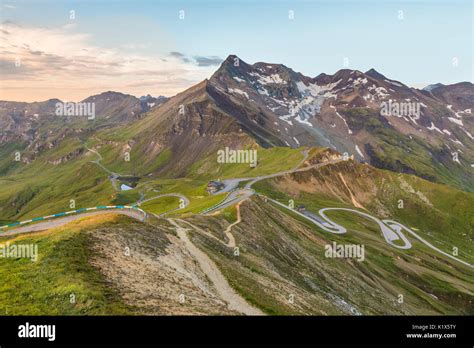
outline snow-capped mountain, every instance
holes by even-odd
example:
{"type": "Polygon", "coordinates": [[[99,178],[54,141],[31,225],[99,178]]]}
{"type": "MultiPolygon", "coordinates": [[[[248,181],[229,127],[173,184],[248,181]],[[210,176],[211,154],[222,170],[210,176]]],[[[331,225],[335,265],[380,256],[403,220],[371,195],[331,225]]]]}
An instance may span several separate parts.
{"type": "Polygon", "coordinates": [[[462,178],[463,185],[472,185],[472,166],[474,162],[474,121],[471,113],[474,108],[474,86],[468,82],[449,86],[437,85],[428,90],[419,90],[388,78],[373,69],[366,72],[344,69],[337,72],[333,75],[321,74],[313,78],[305,76],[281,64],[260,63],[248,64],[236,56],[230,55],[209,81],[209,92],[219,106],[233,116],[264,145],[283,145],[295,147],[306,145],[328,146],[342,153],[354,154],[359,161],[365,161],[382,168],[417,174],[428,179],[447,181],[455,180],[454,175],[462,178]]]}
{"type": "Polygon", "coordinates": [[[114,92],[107,92],[84,99],[95,103],[96,119],[92,122],[54,116],[54,105],[60,100],[32,103],[0,102],[0,144],[15,141],[24,148],[39,151],[43,148],[51,148],[70,133],[79,134],[105,127],[120,127],[140,122],[133,130],[133,143],[142,149],[144,161],[152,161],[164,149],[168,148],[181,160],[178,172],[183,171],[198,158],[204,158],[217,144],[238,147],[255,141],[266,147],[275,146],[324,146],[380,168],[417,175],[429,180],[450,184],[474,192],[474,119],[472,115],[474,108],[474,85],[468,82],[451,85],[438,84],[422,90],[409,87],[372,69],[366,72],[343,69],[332,75],[322,73],[315,77],[308,77],[281,64],[262,63],[248,64],[236,56],[230,55],[210,78],[170,98],[145,96],[140,98],[114,92]]]}

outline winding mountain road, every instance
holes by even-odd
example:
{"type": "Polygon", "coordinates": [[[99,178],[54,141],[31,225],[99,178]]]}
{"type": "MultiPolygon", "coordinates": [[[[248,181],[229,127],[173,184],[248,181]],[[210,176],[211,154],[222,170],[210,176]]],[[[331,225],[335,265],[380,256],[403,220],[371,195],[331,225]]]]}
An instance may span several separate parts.
{"type": "MultiPolygon", "coordinates": [[[[472,268],[474,266],[452,255],[441,250],[430,243],[406,226],[394,220],[381,220],[367,213],[355,209],[328,207],[319,210],[319,215],[306,211],[302,213],[288,206],[268,197],[261,195],[272,202],[310,221],[326,232],[337,234],[343,234],[347,232],[346,228],[336,223],[326,215],[326,211],[344,211],[354,213],[374,222],[378,225],[384,238],[389,245],[399,249],[409,249],[413,246],[401,230],[408,233],[430,248],[445,256],[472,268]]],[[[58,217],[63,218],[45,222],[40,222],[32,225],[15,228],[2,233],[0,235],[8,235],[38,231],[60,226],[85,216],[105,213],[107,211],[99,211],[91,213],[90,210],[114,210],[119,213],[137,218],[137,212],[143,216],[142,221],[147,217],[146,212],[136,206],[163,197],[177,197],[183,200],[183,206],[159,215],[152,214],[160,218],[171,212],[185,208],[190,202],[188,198],[179,193],[168,193],[159,195],[143,200],[143,196],[134,206],[103,206],[87,208],[56,214],[2,226],[0,226],[0,230],[58,217]],[[72,216],[62,217],[62,216],[74,214],[72,216]],[[136,210],[131,212],[126,210],[136,210]]],[[[251,187],[259,181],[322,167],[331,164],[337,163],[345,159],[340,158],[301,168],[299,167],[307,157],[306,152],[303,161],[294,169],[268,175],[259,176],[252,178],[229,179],[224,181],[225,187],[217,193],[230,192],[225,199],[213,206],[205,210],[200,214],[208,214],[232,205],[237,205],[238,213],[238,221],[228,226],[224,233],[228,237],[229,243],[220,242],[229,247],[234,247],[236,243],[234,238],[230,231],[233,226],[241,222],[240,209],[241,203],[256,193],[251,187]],[[238,184],[243,181],[249,181],[244,188],[238,189],[238,184]]],[[[100,158],[95,162],[110,174],[117,174],[111,172],[99,163],[102,158],[98,152],[88,148],[88,150],[97,154],[100,158]]],[[[179,220],[213,238],[217,238],[184,220],[179,220]]]]}
{"type": "Polygon", "coordinates": [[[115,191],[121,192],[120,191],[122,190],[118,187],[117,183],[117,179],[121,177],[132,177],[132,175],[123,175],[111,171],[102,164],[101,162],[103,158],[98,151],[95,150],[88,147],[83,143],[83,144],[87,150],[97,155],[98,159],[90,162],[97,165],[107,173],[109,174],[109,179],[115,191]]]}
{"type": "MultiPolygon", "coordinates": [[[[308,212],[302,213],[264,195],[267,199],[301,216],[310,221],[325,231],[336,234],[342,234],[347,232],[346,228],[336,223],[327,217],[325,212],[333,210],[345,211],[357,214],[367,219],[375,222],[379,227],[384,238],[389,245],[399,249],[410,249],[413,245],[401,231],[404,230],[432,249],[454,260],[472,268],[474,267],[473,265],[441,250],[428,242],[406,226],[398,222],[391,220],[381,220],[367,213],[348,208],[336,208],[328,207],[319,210],[319,215],[308,212]]],[[[252,196],[256,192],[251,188],[254,184],[262,180],[273,178],[285,175],[309,170],[344,161],[344,159],[340,158],[339,159],[328,161],[305,167],[299,168],[299,164],[295,169],[268,175],[251,178],[230,179],[223,181],[225,188],[217,193],[230,192],[224,200],[217,204],[201,212],[201,214],[208,214],[232,205],[237,204],[252,196]],[[236,189],[241,181],[250,181],[241,189],[236,189]]]]}
{"type": "Polygon", "coordinates": [[[0,226],[0,237],[3,236],[14,235],[45,230],[62,226],[73,221],[84,218],[85,217],[111,213],[111,212],[129,216],[138,220],[143,221],[145,220],[147,216],[146,212],[141,209],[134,206],[99,206],[97,207],[85,208],[36,218],[2,226],[0,226]],[[26,225],[21,227],[16,227],[16,226],[26,225]],[[2,232],[1,230],[5,230],[6,228],[8,230],[2,232]],[[38,222],[34,224],[30,223],[38,222]]]}
{"type": "Polygon", "coordinates": [[[344,211],[354,213],[362,216],[377,223],[387,243],[396,248],[401,249],[409,249],[413,246],[401,231],[404,230],[412,235],[430,248],[448,257],[469,267],[474,268],[474,266],[456,257],[445,252],[434,246],[404,225],[396,221],[387,219],[381,220],[369,214],[354,209],[344,208],[323,208],[319,210],[319,216],[315,215],[311,213],[307,214],[302,213],[286,205],[268,197],[261,195],[268,200],[291,211],[296,214],[310,221],[325,231],[336,234],[343,234],[347,232],[347,229],[331,220],[326,216],[325,212],[330,211],[344,211]],[[397,244],[393,241],[400,241],[404,244],[397,244]]]}
{"type": "MultiPolygon", "coordinates": [[[[214,194],[218,194],[226,192],[230,192],[224,200],[213,206],[201,212],[201,214],[208,214],[217,210],[219,210],[235,204],[247,199],[256,193],[251,187],[256,183],[262,180],[278,177],[298,172],[302,172],[332,164],[344,161],[341,157],[337,159],[319,163],[312,165],[300,168],[299,167],[304,161],[299,164],[293,169],[272,174],[248,178],[228,179],[223,181],[224,188],[214,194]],[[241,189],[237,189],[238,184],[244,181],[250,181],[241,189]]],[[[307,155],[306,153],[305,158],[306,160],[307,155]]]]}
{"type": "Polygon", "coordinates": [[[142,200],[142,199],[137,202],[137,205],[140,206],[144,203],[163,197],[176,197],[183,201],[182,207],[181,205],[176,208],[161,214],[153,214],[154,216],[159,217],[163,217],[168,214],[173,212],[176,211],[186,208],[190,203],[189,199],[185,196],[181,194],[177,193],[169,193],[165,194],[162,194],[142,200]]]}

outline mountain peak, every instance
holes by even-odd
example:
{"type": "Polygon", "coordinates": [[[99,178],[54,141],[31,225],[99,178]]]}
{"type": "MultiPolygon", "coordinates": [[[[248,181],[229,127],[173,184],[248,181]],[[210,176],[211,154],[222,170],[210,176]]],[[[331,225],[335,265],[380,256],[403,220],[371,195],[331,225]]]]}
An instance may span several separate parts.
{"type": "Polygon", "coordinates": [[[223,62],[221,66],[230,65],[237,67],[242,63],[242,62],[246,64],[243,60],[236,55],[234,54],[230,54],[223,62]]]}
{"type": "Polygon", "coordinates": [[[233,63],[234,59],[238,58],[236,59],[240,59],[237,55],[233,54],[231,54],[224,60],[227,61],[232,61],[233,63]]]}
{"type": "Polygon", "coordinates": [[[365,74],[375,79],[379,80],[383,80],[387,79],[384,75],[380,73],[373,68],[371,68],[371,69],[365,72],[365,74]]]}
{"type": "Polygon", "coordinates": [[[437,83],[435,84],[431,84],[423,88],[422,90],[429,92],[430,92],[439,87],[444,86],[442,83],[437,83]]]}
{"type": "Polygon", "coordinates": [[[137,99],[137,98],[128,94],[126,94],[119,92],[111,91],[107,91],[99,94],[93,95],[88,97],[81,101],[84,102],[89,102],[93,100],[102,100],[106,101],[111,100],[120,100],[128,98],[137,99]]]}

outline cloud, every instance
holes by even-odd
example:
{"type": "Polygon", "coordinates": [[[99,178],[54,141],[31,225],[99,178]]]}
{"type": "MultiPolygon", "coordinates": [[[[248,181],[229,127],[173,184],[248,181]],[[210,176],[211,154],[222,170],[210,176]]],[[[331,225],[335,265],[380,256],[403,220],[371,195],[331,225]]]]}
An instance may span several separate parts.
{"type": "Polygon", "coordinates": [[[180,59],[181,61],[186,63],[190,63],[194,62],[197,66],[202,67],[208,67],[220,65],[222,63],[223,59],[219,57],[215,56],[201,56],[197,55],[192,57],[192,60],[190,57],[183,53],[175,51],[173,51],[168,54],[172,57],[180,59]]]}
{"type": "Polygon", "coordinates": [[[125,49],[132,50],[136,50],[149,48],[151,45],[150,41],[146,43],[132,43],[124,44],[120,45],[120,47],[125,49]]]}
{"type": "Polygon", "coordinates": [[[171,51],[169,55],[174,57],[181,58],[185,57],[185,54],[184,54],[180,52],[173,51],[172,53],[171,51]]]}
{"type": "Polygon", "coordinates": [[[171,52],[168,54],[172,57],[174,57],[179,59],[183,62],[186,63],[191,63],[191,60],[184,54],[180,52],[171,52]]]}
{"type": "Polygon", "coordinates": [[[201,56],[194,56],[195,61],[196,61],[198,66],[205,67],[212,66],[216,66],[221,64],[223,60],[222,58],[215,56],[207,56],[209,57],[201,56]]]}
{"type": "Polygon", "coordinates": [[[92,94],[106,90],[113,90],[138,95],[150,94],[173,95],[210,76],[214,70],[205,62],[191,59],[183,53],[173,52],[166,54],[145,54],[122,47],[106,48],[91,44],[92,39],[90,35],[74,31],[75,26],[65,26],[57,28],[27,27],[10,22],[3,22],[2,29],[6,35],[0,35],[0,67],[2,71],[2,99],[13,100],[40,100],[37,90],[43,90],[43,95],[71,100],[80,100],[92,94]],[[18,90],[23,93],[18,96],[18,90]]]}

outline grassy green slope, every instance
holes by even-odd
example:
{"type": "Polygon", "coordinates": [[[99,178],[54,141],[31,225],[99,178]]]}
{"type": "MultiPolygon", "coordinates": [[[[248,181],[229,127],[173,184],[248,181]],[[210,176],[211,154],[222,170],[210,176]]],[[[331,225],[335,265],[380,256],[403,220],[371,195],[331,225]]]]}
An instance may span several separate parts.
{"type": "Polygon", "coordinates": [[[0,315],[114,315],[131,314],[131,308],[125,305],[116,292],[105,281],[102,275],[95,270],[89,262],[90,256],[89,246],[90,242],[85,231],[94,227],[98,223],[103,223],[111,220],[103,217],[95,217],[82,224],[69,225],[64,227],[30,236],[6,237],[0,238],[0,244],[35,244],[38,249],[38,259],[35,263],[28,259],[0,258],[0,265],[0,315]]]}
{"type": "MultiPolygon", "coordinates": [[[[348,161],[332,165],[308,172],[294,174],[281,179],[277,179],[257,183],[254,187],[258,192],[262,192],[283,202],[294,199],[296,204],[303,204],[311,211],[317,213],[319,209],[326,207],[343,207],[354,208],[346,187],[341,181],[339,174],[343,175],[347,184],[356,200],[375,216],[382,218],[393,219],[402,223],[411,228],[433,244],[448,253],[453,253],[453,247],[458,248],[459,256],[469,262],[474,263],[474,194],[458,190],[445,185],[436,184],[411,175],[397,174],[348,161]]],[[[353,219],[349,215],[347,219],[353,219]]]]}
{"type": "Polygon", "coordinates": [[[40,216],[62,211],[70,210],[70,200],[75,200],[76,208],[86,207],[108,203],[115,194],[105,172],[95,164],[91,162],[96,156],[86,151],[73,158],[62,163],[53,164],[52,161],[60,159],[79,149],[84,149],[77,140],[69,139],[64,142],[64,146],[53,148],[31,163],[27,164],[23,163],[13,172],[6,176],[0,178],[0,184],[3,188],[0,192],[0,217],[7,219],[15,219],[40,216]]]}
{"type": "MultiPolygon", "coordinates": [[[[472,141],[462,132],[455,135],[467,146],[466,150],[459,154],[461,164],[454,162],[450,151],[441,142],[427,146],[426,141],[416,135],[410,136],[404,136],[386,124],[382,123],[379,115],[370,110],[363,108],[354,108],[344,111],[344,115],[347,119],[351,129],[363,129],[373,135],[377,139],[376,143],[366,145],[366,151],[370,156],[372,164],[379,168],[392,170],[397,172],[413,174],[431,181],[447,184],[460,189],[472,192],[474,191],[474,177],[470,168],[470,164],[474,159],[471,155],[472,141]]],[[[443,111],[439,111],[441,115],[445,115],[443,111]]]]}
{"type": "MultiPolygon", "coordinates": [[[[385,242],[376,224],[362,218],[342,212],[330,212],[331,218],[348,228],[348,234],[337,235],[326,232],[295,214],[260,198],[255,198],[241,206],[243,221],[232,230],[240,250],[239,257],[231,250],[197,233],[193,233],[193,240],[214,259],[234,288],[250,302],[260,307],[268,314],[293,315],[297,314],[328,315],[354,315],[353,309],[366,315],[375,314],[416,315],[441,314],[472,314],[474,310],[471,301],[474,291],[470,269],[440,256],[417,241],[413,241],[413,248],[409,250],[397,250],[385,242]],[[333,242],[340,244],[356,244],[365,246],[365,259],[361,262],[354,259],[332,259],[325,256],[324,246],[333,242]],[[398,303],[399,294],[404,296],[403,304],[398,303]],[[292,294],[295,302],[289,301],[292,294]]],[[[194,217],[193,222],[211,231],[219,238],[224,239],[225,216],[194,217]]]]}

